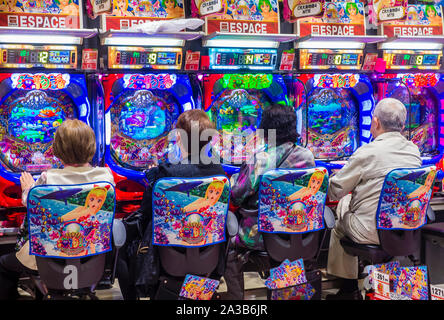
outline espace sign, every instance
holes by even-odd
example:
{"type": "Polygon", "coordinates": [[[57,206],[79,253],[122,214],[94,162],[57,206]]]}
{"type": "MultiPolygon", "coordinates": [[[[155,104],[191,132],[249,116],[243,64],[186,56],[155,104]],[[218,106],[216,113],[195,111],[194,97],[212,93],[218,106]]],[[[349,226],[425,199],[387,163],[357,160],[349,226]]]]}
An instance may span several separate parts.
{"type": "Polygon", "coordinates": [[[210,19],[206,19],[206,33],[210,34],[214,32],[241,33],[264,34],[274,34],[279,33],[279,22],[259,21],[238,20],[210,19]]]}

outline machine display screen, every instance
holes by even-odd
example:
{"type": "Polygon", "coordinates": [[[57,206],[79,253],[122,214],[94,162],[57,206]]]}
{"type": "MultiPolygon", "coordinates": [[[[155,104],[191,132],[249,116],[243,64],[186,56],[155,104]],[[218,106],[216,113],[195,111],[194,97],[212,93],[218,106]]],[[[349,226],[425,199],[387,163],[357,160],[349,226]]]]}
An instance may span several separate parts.
{"type": "Polygon", "coordinates": [[[24,68],[41,67],[51,69],[57,68],[70,69],[75,69],[77,66],[77,49],[73,46],[44,46],[22,45],[0,45],[1,54],[0,57],[0,68],[24,68]]]}
{"type": "Polygon", "coordinates": [[[425,51],[403,50],[384,50],[384,59],[387,64],[387,69],[418,69],[431,70],[440,68],[441,63],[442,51],[425,51]]]}
{"type": "Polygon", "coordinates": [[[108,67],[116,69],[120,68],[139,69],[145,68],[158,69],[180,69],[182,62],[182,48],[157,48],[151,47],[147,48],[141,47],[120,47],[110,46],[108,49],[108,67]]]}
{"type": "Polygon", "coordinates": [[[210,69],[241,69],[264,70],[272,70],[275,68],[277,60],[277,49],[252,49],[228,48],[209,48],[210,62],[210,69]]]}
{"type": "Polygon", "coordinates": [[[363,61],[363,50],[346,50],[324,49],[300,49],[300,69],[346,69],[350,70],[354,69],[356,70],[360,69],[363,61]]]}

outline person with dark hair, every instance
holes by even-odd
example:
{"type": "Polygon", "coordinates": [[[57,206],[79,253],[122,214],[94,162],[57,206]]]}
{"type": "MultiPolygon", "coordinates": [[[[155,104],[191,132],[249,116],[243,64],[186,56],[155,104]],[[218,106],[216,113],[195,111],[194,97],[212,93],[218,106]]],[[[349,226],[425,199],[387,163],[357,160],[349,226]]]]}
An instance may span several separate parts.
{"type": "MultiPolygon", "coordinates": [[[[214,125],[204,111],[195,109],[187,111],[181,114],[177,120],[175,134],[176,143],[180,150],[180,161],[177,163],[164,163],[150,167],[146,173],[146,177],[148,181],[148,185],[144,193],[140,209],[133,214],[135,220],[138,220],[138,228],[143,234],[136,234],[129,232],[125,246],[120,250],[117,268],[117,276],[119,280],[120,289],[125,300],[136,300],[139,296],[154,295],[157,286],[150,283],[140,283],[139,279],[144,278],[143,272],[152,272],[149,270],[137,270],[137,266],[134,262],[134,257],[138,254],[138,247],[140,238],[146,239],[151,228],[152,214],[152,194],[154,185],[159,179],[167,177],[181,177],[185,178],[214,176],[217,175],[226,175],[220,162],[215,161],[211,162],[204,158],[206,148],[212,137],[212,134],[218,134],[214,129],[214,125]]],[[[218,276],[222,276],[225,261],[222,258],[216,271],[218,276]]]]}
{"type": "MultiPolygon", "coordinates": [[[[306,168],[315,166],[315,160],[311,151],[296,144],[298,139],[296,116],[294,108],[286,105],[274,104],[264,109],[259,129],[263,130],[264,139],[266,144],[264,150],[255,154],[241,166],[239,173],[232,176],[231,181],[232,188],[230,200],[230,207],[237,215],[240,222],[239,235],[242,240],[236,242],[236,249],[249,249],[264,250],[262,238],[257,231],[257,216],[250,219],[241,218],[240,210],[245,209],[255,212],[258,208],[258,192],[261,176],[268,170],[276,168],[306,168]]],[[[227,285],[228,299],[242,300],[244,295],[243,263],[238,258],[238,250],[233,250],[229,252],[224,278],[227,285]]]]}

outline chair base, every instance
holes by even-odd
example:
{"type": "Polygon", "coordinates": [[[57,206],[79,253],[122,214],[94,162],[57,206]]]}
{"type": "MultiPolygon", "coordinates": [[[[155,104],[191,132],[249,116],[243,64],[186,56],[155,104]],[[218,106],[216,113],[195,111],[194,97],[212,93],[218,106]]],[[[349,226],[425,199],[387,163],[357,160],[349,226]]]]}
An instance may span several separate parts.
{"type": "Polygon", "coordinates": [[[384,263],[389,261],[392,257],[382,249],[380,245],[372,244],[362,244],[356,243],[347,237],[345,237],[340,240],[341,245],[346,253],[353,256],[358,256],[360,259],[370,263],[371,264],[384,263]]]}

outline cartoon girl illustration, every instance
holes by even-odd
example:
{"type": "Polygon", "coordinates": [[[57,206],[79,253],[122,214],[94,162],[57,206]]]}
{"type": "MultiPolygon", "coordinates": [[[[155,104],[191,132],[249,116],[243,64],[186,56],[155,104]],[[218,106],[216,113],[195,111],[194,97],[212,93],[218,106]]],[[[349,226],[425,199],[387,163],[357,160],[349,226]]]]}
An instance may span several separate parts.
{"type": "Polygon", "coordinates": [[[419,300],[421,299],[421,290],[423,290],[427,285],[426,281],[425,281],[423,272],[418,268],[413,278],[412,289],[412,299],[419,300]]]}
{"type": "Polygon", "coordinates": [[[17,6],[17,0],[1,0],[0,3],[0,12],[23,12],[23,9],[17,6]]]}
{"type": "Polygon", "coordinates": [[[79,15],[79,10],[78,5],[73,2],[73,0],[55,0],[59,7],[61,11],[60,10],[60,14],[72,15],[74,16],[79,15]]]}
{"type": "Polygon", "coordinates": [[[332,3],[328,3],[325,10],[324,17],[325,22],[329,23],[338,22],[339,18],[338,10],[337,9],[336,5],[332,3]]]}
{"type": "Polygon", "coordinates": [[[259,0],[258,7],[259,5],[259,11],[263,17],[263,21],[277,21],[277,12],[274,11],[271,4],[269,0],[259,0]]]}
{"type": "Polygon", "coordinates": [[[73,220],[77,220],[80,218],[86,218],[95,215],[102,207],[106,199],[107,194],[109,186],[104,187],[96,187],[89,192],[86,198],[85,203],[83,207],[78,207],[68,213],[67,213],[60,218],[62,222],[65,222],[73,220]]]}
{"type": "Polygon", "coordinates": [[[433,186],[436,174],[436,170],[431,170],[426,178],[424,185],[423,185],[419,187],[414,191],[409,194],[408,197],[410,199],[419,198],[417,199],[422,200],[427,194],[433,186]]]}
{"type": "Polygon", "coordinates": [[[430,25],[441,25],[442,23],[442,17],[438,15],[437,11],[434,5],[426,5],[425,10],[425,15],[430,23],[430,25]]]}
{"type": "Polygon", "coordinates": [[[129,7],[128,0],[113,0],[113,5],[112,14],[116,16],[120,16],[124,17],[125,16],[131,16],[134,14],[129,11],[128,10],[129,7]]]}
{"type": "Polygon", "coordinates": [[[299,223],[300,227],[304,230],[307,228],[313,228],[314,220],[312,216],[314,211],[317,206],[317,201],[315,197],[317,193],[320,189],[324,180],[325,173],[324,171],[316,170],[311,176],[307,187],[302,188],[294,193],[287,197],[287,201],[290,201],[290,212],[289,216],[294,216],[299,223]],[[308,204],[312,204],[311,209],[307,212],[306,207],[304,207],[308,204]],[[302,209],[300,204],[305,205],[302,209]]]}
{"type": "Polygon", "coordinates": [[[161,2],[162,6],[167,13],[167,17],[170,18],[179,18],[184,17],[184,12],[183,8],[179,6],[177,0],[162,0],[161,2]]]}
{"type": "Polygon", "coordinates": [[[404,291],[404,287],[406,286],[407,282],[407,271],[404,269],[402,269],[401,273],[399,276],[399,277],[396,288],[395,289],[396,294],[401,295],[404,291]]]}
{"type": "Polygon", "coordinates": [[[346,12],[350,20],[350,24],[363,24],[363,17],[359,12],[359,10],[357,4],[354,2],[347,2],[346,7],[346,12]]]}
{"type": "Polygon", "coordinates": [[[224,2],[224,6],[223,19],[233,19],[233,15],[235,10],[236,10],[236,0],[225,0],[224,2]]]}
{"type": "Polygon", "coordinates": [[[246,1],[244,0],[240,0],[237,5],[237,7],[234,12],[233,15],[234,19],[241,20],[248,20],[250,17],[250,10],[248,5],[246,1]]]}
{"type": "Polygon", "coordinates": [[[207,242],[213,242],[213,219],[205,226],[203,225],[205,216],[211,215],[208,209],[217,203],[222,195],[225,185],[223,181],[217,180],[210,183],[206,190],[204,198],[200,198],[189,204],[182,209],[186,214],[182,228],[179,233],[179,236],[186,242],[195,244],[204,240],[206,235],[208,239],[207,242]]]}
{"type": "Polygon", "coordinates": [[[418,12],[417,12],[415,7],[411,6],[413,7],[409,7],[408,10],[406,22],[408,24],[416,24],[418,20],[418,12]]]}

